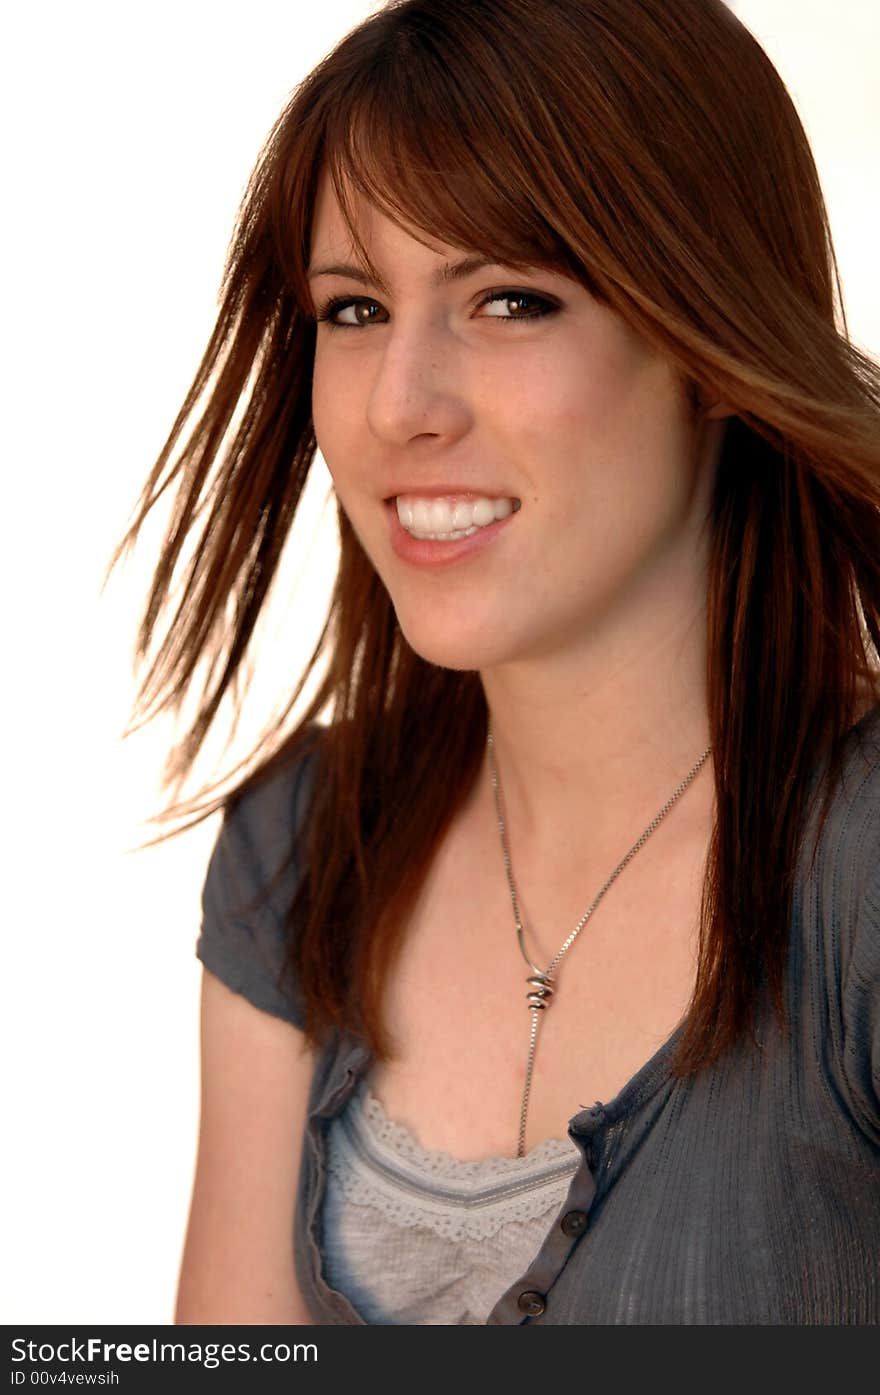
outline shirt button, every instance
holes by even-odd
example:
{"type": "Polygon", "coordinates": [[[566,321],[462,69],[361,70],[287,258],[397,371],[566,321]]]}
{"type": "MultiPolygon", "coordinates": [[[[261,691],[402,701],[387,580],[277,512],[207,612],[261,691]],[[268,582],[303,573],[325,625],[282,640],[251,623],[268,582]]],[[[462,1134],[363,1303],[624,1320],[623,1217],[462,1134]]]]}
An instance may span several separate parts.
{"type": "Polygon", "coordinates": [[[588,1216],[584,1211],[574,1210],[564,1214],[561,1223],[561,1229],[566,1236],[574,1238],[580,1236],[588,1227],[588,1216]]]}
{"type": "Polygon", "coordinates": [[[517,1305],[520,1311],[530,1316],[539,1316],[545,1312],[546,1302],[543,1295],[535,1291],[524,1291],[518,1296],[517,1305]]]}

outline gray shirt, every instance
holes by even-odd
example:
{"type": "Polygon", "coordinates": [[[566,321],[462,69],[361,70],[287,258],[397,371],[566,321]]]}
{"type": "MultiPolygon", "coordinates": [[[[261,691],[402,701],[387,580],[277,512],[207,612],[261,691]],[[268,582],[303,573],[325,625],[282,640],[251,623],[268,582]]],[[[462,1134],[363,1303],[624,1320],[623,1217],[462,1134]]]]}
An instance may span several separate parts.
{"type": "MultiPolygon", "coordinates": [[[[880,709],[873,710],[849,734],[844,774],[811,871],[807,867],[811,829],[803,842],[795,888],[786,979],[787,1034],[780,1034],[765,1003],[758,1016],[757,1045],[745,1041],[718,1064],[690,1079],[676,1080],[668,1071],[680,1028],[610,1101],[574,1113],[567,1129],[581,1156],[567,1194],[532,1260],[493,1306],[488,1324],[875,1324],[880,1322],[880,709]]],[[[248,793],[223,825],[207,870],[197,954],[209,970],[260,1008],[301,1026],[301,1002],[278,987],[285,912],[297,872],[296,864],[254,910],[252,903],[272,881],[304,817],[316,761],[315,744],[295,767],[273,774],[248,793]]],[[[372,1056],[358,1041],[339,1032],[318,1055],[311,1084],[292,1243],[300,1288],[318,1324],[360,1324],[365,1318],[327,1280],[322,1232],[329,1128],[372,1065],[372,1056]]]]}

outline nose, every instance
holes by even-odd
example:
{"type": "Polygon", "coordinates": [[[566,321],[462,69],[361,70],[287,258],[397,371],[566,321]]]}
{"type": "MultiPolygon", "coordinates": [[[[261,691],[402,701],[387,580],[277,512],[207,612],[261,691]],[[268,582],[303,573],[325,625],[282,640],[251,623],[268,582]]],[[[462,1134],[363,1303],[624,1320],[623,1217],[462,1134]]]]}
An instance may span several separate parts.
{"type": "Polygon", "coordinates": [[[367,424],[377,438],[389,445],[406,445],[419,435],[454,441],[468,430],[472,416],[465,379],[464,350],[453,334],[437,323],[403,324],[399,318],[397,323],[385,327],[367,402],[367,424]]]}

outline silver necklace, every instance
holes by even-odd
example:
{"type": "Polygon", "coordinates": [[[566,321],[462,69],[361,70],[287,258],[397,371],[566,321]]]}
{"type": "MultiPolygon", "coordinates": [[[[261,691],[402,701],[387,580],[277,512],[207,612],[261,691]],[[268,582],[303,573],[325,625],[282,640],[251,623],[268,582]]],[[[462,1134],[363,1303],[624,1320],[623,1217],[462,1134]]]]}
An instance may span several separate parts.
{"type": "Polygon", "coordinates": [[[565,940],[546,969],[539,968],[529,957],[525,947],[524,936],[502,809],[503,796],[494,751],[494,739],[490,724],[488,731],[487,746],[492,788],[504,862],[514,915],[519,946],[525,960],[532,972],[528,979],[527,1004],[531,1013],[531,1026],[526,1071],[519,1126],[517,1157],[524,1157],[526,1123],[540,1016],[549,1005],[554,992],[555,977],[558,966],[614,880],[642,847],[695,777],[710,754],[711,746],[707,749],[610,875],[572,931],[565,940]]]}

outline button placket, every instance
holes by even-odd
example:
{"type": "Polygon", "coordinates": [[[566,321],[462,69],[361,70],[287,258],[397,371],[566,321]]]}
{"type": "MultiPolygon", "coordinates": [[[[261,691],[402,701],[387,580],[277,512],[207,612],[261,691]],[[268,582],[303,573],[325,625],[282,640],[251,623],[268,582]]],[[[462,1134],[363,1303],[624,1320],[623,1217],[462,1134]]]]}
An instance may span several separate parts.
{"type": "Polygon", "coordinates": [[[546,1300],[544,1295],[532,1290],[526,1290],[519,1294],[517,1301],[517,1306],[522,1313],[531,1317],[542,1315],[546,1309],[546,1300]]]}
{"type": "Polygon", "coordinates": [[[573,1239],[580,1237],[588,1227],[588,1216],[586,1212],[581,1210],[571,1210],[564,1214],[560,1223],[561,1229],[566,1236],[573,1239]]]}
{"type": "Polygon", "coordinates": [[[605,1107],[598,1101],[594,1106],[584,1110],[570,1120],[568,1133],[573,1142],[581,1149],[591,1174],[595,1177],[597,1172],[599,1160],[604,1150],[604,1143],[607,1130],[607,1121],[605,1107]]]}
{"type": "Polygon", "coordinates": [[[588,1215],[595,1189],[594,1179],[583,1160],[573,1176],[567,1197],[537,1255],[526,1271],[502,1295],[488,1319],[489,1324],[520,1324],[542,1318],[547,1313],[547,1321],[552,1321],[552,1288],[588,1224],[588,1215]]]}

